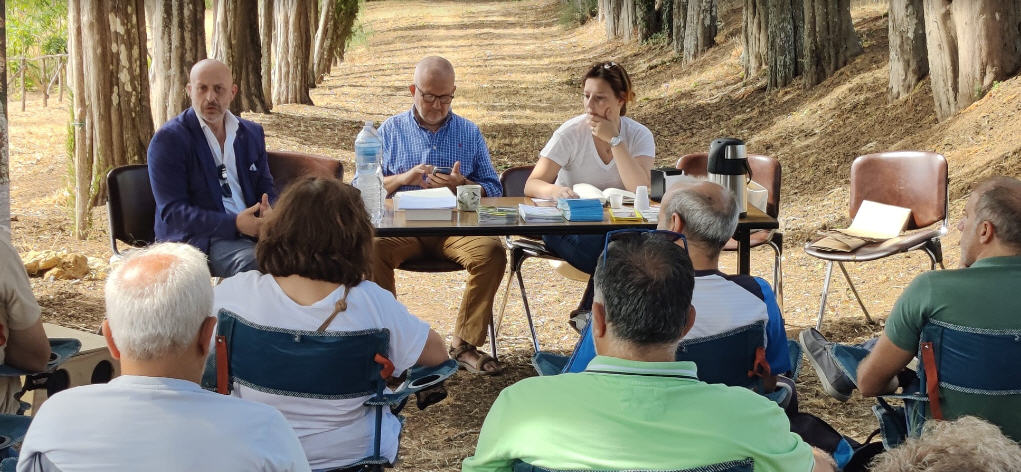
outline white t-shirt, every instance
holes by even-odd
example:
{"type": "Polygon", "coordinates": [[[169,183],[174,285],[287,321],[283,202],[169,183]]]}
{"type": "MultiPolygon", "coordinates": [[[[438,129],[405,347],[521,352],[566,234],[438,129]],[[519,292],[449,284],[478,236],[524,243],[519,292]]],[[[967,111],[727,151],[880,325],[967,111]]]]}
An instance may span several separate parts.
{"type": "MultiPolygon", "coordinates": [[[[315,469],[346,466],[372,454],[372,447],[375,412],[362,405],[369,396],[350,399],[330,400],[293,397],[261,392],[235,383],[233,392],[235,396],[274,406],[284,414],[298,435],[310,463],[315,469]]],[[[248,271],[227,279],[215,288],[214,310],[227,309],[254,323],[286,329],[315,330],[328,318],[344,291],[343,286],[310,307],[299,305],[286,295],[271,275],[248,271]]],[[[353,331],[385,328],[390,331],[390,358],[398,374],[413,366],[421,355],[429,333],[429,325],[415,317],[387,291],[370,281],[364,281],[352,289],[347,298],[347,310],[338,314],[327,329],[331,331],[353,331]]],[[[401,425],[396,417],[384,408],[381,448],[381,455],[393,461],[396,456],[401,425]]]]}
{"type": "Polygon", "coordinates": [[[59,392],[45,402],[33,419],[20,453],[19,472],[34,472],[36,463],[48,461],[64,472],[85,471],[120,471],[135,470],[158,471],[212,470],[223,471],[310,471],[309,467],[296,435],[282,415],[271,407],[207,391],[194,382],[169,378],[122,375],[105,384],[86,385],[59,392]]]}
{"type": "MultiPolygon", "coordinates": [[[[588,114],[583,114],[569,120],[558,128],[540,153],[540,157],[546,157],[561,166],[555,184],[561,186],[570,187],[578,183],[588,183],[602,190],[609,188],[625,189],[614,159],[608,165],[602,161],[594,144],[591,129],[587,124],[588,114]]],[[[643,125],[627,117],[621,117],[621,137],[631,156],[645,156],[650,163],[655,159],[655,145],[652,133],[643,125]]]]}
{"type": "MultiPolygon", "coordinates": [[[[685,338],[692,339],[715,335],[760,321],[769,322],[767,307],[763,300],[744,287],[719,273],[707,273],[701,276],[702,270],[695,276],[695,286],[691,304],[696,310],[696,321],[685,338]]],[[[744,281],[754,283],[750,277],[744,281]]]]}

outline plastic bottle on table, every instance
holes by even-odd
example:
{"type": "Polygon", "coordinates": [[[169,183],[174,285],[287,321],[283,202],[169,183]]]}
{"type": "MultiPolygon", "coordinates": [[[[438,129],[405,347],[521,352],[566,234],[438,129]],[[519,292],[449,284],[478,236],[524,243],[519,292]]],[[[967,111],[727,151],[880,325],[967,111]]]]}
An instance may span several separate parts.
{"type": "Polygon", "coordinates": [[[378,226],[382,219],[385,194],[380,163],[382,148],[381,140],[373,125],[373,121],[365,121],[364,127],[357,136],[355,142],[356,174],[351,184],[360,190],[362,200],[374,226],[378,226]]]}

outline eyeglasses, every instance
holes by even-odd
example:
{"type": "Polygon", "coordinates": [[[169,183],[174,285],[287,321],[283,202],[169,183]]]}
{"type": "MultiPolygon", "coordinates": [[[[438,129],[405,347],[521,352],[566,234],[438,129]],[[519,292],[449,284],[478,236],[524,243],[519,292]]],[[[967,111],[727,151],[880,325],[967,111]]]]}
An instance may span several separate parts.
{"type": "Polygon", "coordinates": [[[220,164],[217,169],[218,173],[219,180],[221,181],[221,186],[220,186],[223,197],[228,198],[232,198],[232,192],[229,185],[227,181],[227,170],[224,164],[220,164]]]}
{"type": "Polygon", "coordinates": [[[636,237],[647,234],[652,235],[657,235],[665,238],[672,242],[676,242],[679,238],[683,244],[683,248],[687,253],[687,244],[685,236],[679,233],[667,230],[632,228],[626,228],[607,232],[605,237],[602,258],[602,262],[605,266],[608,246],[611,241],[613,241],[636,237]]]}
{"type": "Polygon", "coordinates": [[[436,95],[422,92],[420,87],[416,86],[416,91],[421,94],[423,100],[427,103],[433,103],[437,100],[439,100],[441,104],[450,104],[454,98],[454,94],[442,95],[436,95]]]}
{"type": "Polygon", "coordinates": [[[605,69],[610,69],[614,67],[618,67],[618,64],[615,62],[610,61],[612,62],[607,62],[602,64],[602,68],[605,69]]]}

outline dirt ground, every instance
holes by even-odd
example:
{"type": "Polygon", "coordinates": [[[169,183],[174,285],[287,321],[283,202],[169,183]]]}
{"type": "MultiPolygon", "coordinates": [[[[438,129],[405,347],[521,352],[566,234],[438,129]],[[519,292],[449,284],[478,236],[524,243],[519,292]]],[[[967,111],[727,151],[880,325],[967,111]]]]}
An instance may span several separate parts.
{"type": "MultiPolygon", "coordinates": [[[[245,114],[265,127],[269,148],[310,152],[353,162],[352,143],[364,119],[378,122],[411,106],[408,88],[414,63],[424,55],[439,54],[453,61],[458,75],[454,111],[476,122],[485,135],[498,170],[532,164],[557,125],[582,111],[579,76],[591,62],[614,60],[628,68],[637,89],[637,102],[629,106],[629,115],[650,128],[657,140],[657,165],[671,166],[682,153],[704,151],[715,137],[734,136],[747,140],[749,152],[775,155],[783,164],[781,226],[786,238],[783,259],[786,322],[790,337],[816,322],[824,264],[805,255],[800,248],[818,229],[846,225],[849,166],[855,156],[884,150],[917,149],[940,152],[949,159],[951,171],[951,222],[958,221],[966,194],[976,181],[990,174],[1021,175],[1021,134],[1017,133],[1021,79],[999,82],[983,99],[944,123],[936,123],[928,80],[922,83],[907,97],[892,103],[887,100],[887,21],[883,7],[856,8],[852,14],[865,51],[834,76],[808,90],[797,84],[776,92],[766,92],[764,77],[744,78],[740,63],[740,2],[722,2],[719,44],[692,64],[682,64],[665,45],[606,42],[599,23],[569,29],[558,25],[556,0],[488,1],[377,1],[365,3],[362,19],[365,37],[350,50],[345,61],[311,95],[316,106],[282,105],[267,115],[245,114]]],[[[42,109],[40,96],[30,96],[26,113],[15,104],[10,111],[13,237],[18,250],[67,249],[106,261],[110,256],[105,207],[94,209],[94,227],[85,241],[72,240],[66,151],[67,103],[42,109]]],[[[499,338],[499,355],[508,368],[503,377],[481,378],[460,372],[448,382],[449,399],[422,412],[408,410],[400,470],[456,470],[464,457],[471,454],[486,411],[502,388],[534,373],[528,361],[532,351],[517,287],[512,290],[499,338]]],[[[531,261],[524,270],[542,348],[567,353],[577,337],[563,322],[583,291],[583,284],[560,277],[543,261],[531,261]]],[[[98,263],[93,274],[80,281],[32,280],[46,321],[92,331],[103,318],[102,285],[107,267],[98,263]]],[[[464,286],[464,273],[430,274],[398,272],[398,299],[442,333],[449,335],[464,286]]],[[[929,267],[926,255],[915,253],[849,268],[872,315],[881,321],[910,279],[929,267]]],[[[802,409],[822,417],[846,434],[861,441],[877,427],[868,402],[856,394],[844,405],[824,395],[807,364],[798,383],[802,409]]],[[[879,333],[880,327],[867,324],[843,280],[834,275],[823,333],[838,341],[860,341],[879,333]]],[[[762,248],[752,252],[752,273],[770,279],[772,251],[762,248]]],[[[959,236],[953,229],[943,241],[947,267],[957,266],[959,236]]],[[[723,270],[734,270],[735,257],[726,254],[723,270]]]]}

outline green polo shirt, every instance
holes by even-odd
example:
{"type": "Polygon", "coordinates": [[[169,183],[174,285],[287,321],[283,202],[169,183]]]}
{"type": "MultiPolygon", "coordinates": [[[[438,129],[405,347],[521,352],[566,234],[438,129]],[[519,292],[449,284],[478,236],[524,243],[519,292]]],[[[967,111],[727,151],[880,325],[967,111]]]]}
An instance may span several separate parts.
{"type": "MultiPolygon", "coordinates": [[[[976,261],[969,268],[925,272],[914,279],[897,301],[886,323],[885,334],[897,346],[907,351],[917,352],[922,329],[929,319],[975,328],[994,329],[1021,329],[1021,260],[1021,256],[983,258],[976,261]]],[[[1000,426],[1004,433],[1015,440],[1021,440],[1021,395],[1007,396],[988,396],[969,394],[941,389],[941,406],[946,420],[965,415],[978,416],[1000,426]]],[[[1003,375],[1018,375],[1018,372],[1010,372],[1003,375]]]]}
{"type": "Polygon", "coordinates": [[[787,416],[775,403],[747,389],[700,382],[697,378],[695,364],[691,362],[639,362],[597,355],[582,373],[524,379],[502,391],[486,417],[474,455],[463,462],[462,471],[508,471],[515,458],[544,468],[593,470],[658,469],[682,469],[751,457],[755,460],[755,471],[808,472],[814,464],[811,448],[791,431],[787,416]]]}

